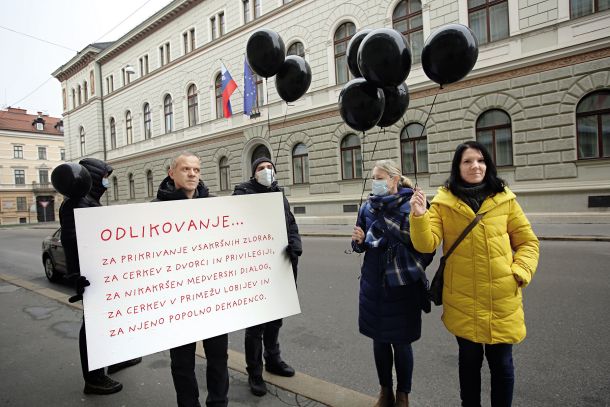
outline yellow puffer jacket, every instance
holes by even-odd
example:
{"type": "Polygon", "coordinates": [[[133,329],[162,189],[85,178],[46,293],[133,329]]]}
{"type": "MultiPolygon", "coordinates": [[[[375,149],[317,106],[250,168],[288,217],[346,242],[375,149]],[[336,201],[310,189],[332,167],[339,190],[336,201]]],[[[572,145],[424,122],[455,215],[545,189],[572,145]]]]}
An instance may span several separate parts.
{"type": "MultiPolygon", "coordinates": [[[[443,297],[443,321],[447,329],[453,334],[477,343],[491,344],[504,343],[519,343],[526,335],[521,289],[529,284],[536,269],[539,255],[539,242],[513,193],[506,187],[504,192],[488,197],[482,204],[478,212],[483,215],[482,219],[458,246],[448,259],[445,267],[443,297]]],[[[431,203],[431,207],[423,216],[415,217],[411,211],[410,226],[411,239],[415,249],[423,253],[431,253],[443,240],[443,251],[447,251],[475,216],[471,208],[442,186],[431,203]]]]}

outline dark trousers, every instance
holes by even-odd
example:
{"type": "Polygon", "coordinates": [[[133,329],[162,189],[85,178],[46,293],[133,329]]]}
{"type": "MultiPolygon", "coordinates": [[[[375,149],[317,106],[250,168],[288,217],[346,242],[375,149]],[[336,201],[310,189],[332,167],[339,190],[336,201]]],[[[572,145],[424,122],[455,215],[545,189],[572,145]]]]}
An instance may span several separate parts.
{"type": "Polygon", "coordinates": [[[373,344],[374,352],[374,356],[379,382],[382,387],[386,387],[393,389],[392,369],[395,365],[397,380],[397,391],[407,393],[411,392],[413,365],[413,355],[411,343],[385,343],[374,341],[373,344]]]}
{"type": "Polygon", "coordinates": [[[79,346],[81,365],[84,380],[87,382],[93,382],[97,381],[102,378],[105,374],[104,368],[97,369],[89,372],[88,361],[88,356],[86,340],[85,320],[83,318],[79,334],[79,346]]]}
{"type": "Polygon", "coordinates": [[[481,369],[484,355],[487,359],[491,376],[491,407],[511,407],[514,384],[514,369],[512,355],[512,344],[481,344],[472,342],[463,338],[457,337],[459,348],[459,368],[460,394],[463,407],[481,407],[481,369]]]}
{"type": "Polygon", "coordinates": [[[266,363],[277,363],[281,360],[280,353],[280,348],[278,339],[280,329],[282,325],[282,318],[262,324],[246,328],[245,337],[245,355],[248,374],[254,376],[261,376],[263,371],[263,355],[266,363]]]}
{"type": "MultiPolygon", "coordinates": [[[[206,358],[206,380],[208,395],[206,399],[206,407],[224,407],[228,405],[229,378],[228,373],[228,335],[224,334],[219,336],[203,340],[203,345],[206,358]]],[[[171,365],[171,371],[177,398],[178,407],[200,407],[198,385],[195,373],[195,360],[196,342],[170,349],[171,365]]]]}

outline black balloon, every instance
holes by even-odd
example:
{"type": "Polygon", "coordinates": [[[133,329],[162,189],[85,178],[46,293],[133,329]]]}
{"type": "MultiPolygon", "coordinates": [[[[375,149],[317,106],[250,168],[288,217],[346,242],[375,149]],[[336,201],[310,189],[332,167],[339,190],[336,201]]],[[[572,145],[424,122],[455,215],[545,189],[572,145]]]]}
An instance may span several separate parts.
{"type": "Polygon", "coordinates": [[[62,163],[53,170],[51,176],[51,182],[54,188],[61,194],[70,198],[77,199],[83,197],[90,191],[92,184],[91,176],[88,170],[80,164],[74,163],[62,163]]]}
{"type": "Polygon", "coordinates": [[[401,33],[393,29],[385,28],[372,30],[361,42],[358,52],[358,67],[364,78],[378,87],[397,86],[405,81],[411,69],[411,51],[406,39],[401,33]]]}
{"type": "Polygon", "coordinates": [[[249,66],[256,74],[266,78],[273,76],[280,70],[285,58],[285,46],[282,39],[277,32],[264,28],[254,32],[248,40],[246,48],[246,55],[249,66]]]}
{"type": "Polygon", "coordinates": [[[385,99],[383,91],[363,78],[356,78],[347,83],[343,88],[339,96],[339,108],[341,116],[347,125],[353,129],[359,131],[365,131],[374,127],[379,121],[383,113],[385,99]]]}
{"type": "Polygon", "coordinates": [[[312,74],[309,64],[300,56],[292,55],[285,58],[285,60],[275,79],[275,84],[278,94],[284,101],[289,102],[295,101],[305,94],[311,84],[312,74]]]}
{"type": "Polygon", "coordinates": [[[347,50],[346,51],[348,67],[351,73],[356,77],[363,77],[358,67],[358,62],[357,60],[359,47],[362,41],[373,29],[365,29],[358,32],[352,37],[347,46],[347,50]]]}
{"type": "Polygon", "coordinates": [[[387,127],[397,122],[405,113],[409,104],[409,94],[407,85],[404,83],[396,87],[386,87],[382,89],[385,97],[385,105],[382,117],[376,125],[380,127],[387,127]]]}
{"type": "Polygon", "coordinates": [[[459,24],[450,24],[443,26],[428,37],[422,50],[422,66],[425,73],[431,80],[441,85],[453,83],[458,81],[465,77],[473,68],[478,58],[478,44],[474,33],[466,26],[459,24]]]}

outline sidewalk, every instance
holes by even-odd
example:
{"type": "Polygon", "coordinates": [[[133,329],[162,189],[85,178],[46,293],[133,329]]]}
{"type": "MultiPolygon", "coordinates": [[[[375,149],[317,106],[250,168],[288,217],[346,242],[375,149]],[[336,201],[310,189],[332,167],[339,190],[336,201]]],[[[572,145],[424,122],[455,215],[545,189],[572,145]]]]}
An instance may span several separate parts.
{"type": "MultiPolygon", "coordinates": [[[[570,241],[597,241],[610,242],[610,222],[604,218],[600,222],[594,223],[587,219],[586,222],[576,222],[571,218],[569,223],[559,223],[555,220],[541,218],[531,217],[532,226],[539,240],[570,241]]],[[[342,224],[334,220],[312,222],[312,219],[297,218],[301,236],[340,237],[350,237],[352,232],[353,224],[342,224]]],[[[355,223],[356,216],[354,214],[353,219],[355,223]]]]}
{"type": "MultiPolygon", "coordinates": [[[[118,393],[106,396],[86,395],[82,392],[84,383],[81,375],[78,348],[78,333],[81,325],[82,313],[80,305],[69,304],[65,294],[27,281],[0,274],[0,308],[4,311],[0,326],[0,378],[0,406],[62,406],[93,405],[101,407],[130,406],[164,407],[176,405],[175,394],[171,378],[169,350],[143,357],[142,363],[111,375],[125,387],[118,393]]],[[[250,393],[245,372],[244,355],[230,350],[229,355],[230,381],[229,406],[257,406],[274,407],[299,406],[316,407],[329,406],[348,407],[371,406],[375,401],[371,397],[297,372],[294,378],[285,378],[264,373],[270,393],[263,397],[256,397],[250,393]]],[[[200,403],[205,406],[205,361],[199,342],[197,353],[196,369],[200,392],[200,403]]]]}

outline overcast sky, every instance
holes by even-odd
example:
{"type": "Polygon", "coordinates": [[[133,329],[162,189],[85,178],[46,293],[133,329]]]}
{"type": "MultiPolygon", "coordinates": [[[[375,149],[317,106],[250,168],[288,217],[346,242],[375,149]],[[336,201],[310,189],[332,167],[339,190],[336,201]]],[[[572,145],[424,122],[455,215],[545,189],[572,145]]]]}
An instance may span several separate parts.
{"type": "Polygon", "coordinates": [[[59,82],[50,74],[89,44],[96,42],[114,41],[168,4],[171,0],[20,0],[16,1],[0,0],[0,106],[4,109],[8,106],[24,108],[33,113],[41,111],[60,118],[62,113],[61,88],[59,82]],[[49,42],[44,42],[27,36],[32,36],[49,42]]]}

